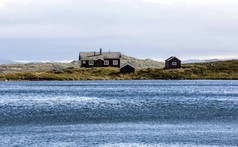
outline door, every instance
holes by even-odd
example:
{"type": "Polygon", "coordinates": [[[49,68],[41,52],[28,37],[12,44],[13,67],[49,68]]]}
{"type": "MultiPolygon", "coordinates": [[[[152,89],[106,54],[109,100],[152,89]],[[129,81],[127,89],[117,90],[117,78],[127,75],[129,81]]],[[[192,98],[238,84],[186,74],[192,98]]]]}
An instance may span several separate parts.
{"type": "Polygon", "coordinates": [[[104,61],[100,59],[99,58],[96,62],[96,67],[103,67],[104,65],[104,61]]]}

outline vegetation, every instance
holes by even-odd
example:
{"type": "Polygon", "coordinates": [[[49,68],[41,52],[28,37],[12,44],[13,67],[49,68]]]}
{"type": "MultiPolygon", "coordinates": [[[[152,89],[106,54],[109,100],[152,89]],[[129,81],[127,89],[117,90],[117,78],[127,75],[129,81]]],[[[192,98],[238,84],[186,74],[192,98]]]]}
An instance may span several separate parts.
{"type": "Polygon", "coordinates": [[[229,61],[222,61],[207,63],[184,64],[182,69],[174,69],[166,70],[159,68],[146,68],[142,69],[138,68],[135,73],[129,74],[121,74],[119,68],[80,68],[70,67],[63,69],[57,69],[46,71],[37,71],[39,72],[34,71],[30,72],[14,73],[4,73],[0,74],[0,80],[4,81],[7,80],[141,80],[164,79],[180,79],[178,80],[187,79],[220,79],[229,80],[233,79],[238,80],[238,60],[233,60],[229,61]]]}

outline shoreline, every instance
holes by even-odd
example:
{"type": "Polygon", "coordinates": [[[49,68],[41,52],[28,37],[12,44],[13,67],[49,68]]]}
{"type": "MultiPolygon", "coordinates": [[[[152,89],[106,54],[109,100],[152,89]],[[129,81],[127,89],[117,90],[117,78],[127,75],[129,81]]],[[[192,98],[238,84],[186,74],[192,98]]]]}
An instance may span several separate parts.
{"type": "Polygon", "coordinates": [[[7,80],[3,81],[5,80],[0,80],[0,82],[49,82],[54,81],[58,82],[77,81],[237,81],[238,79],[130,79],[122,80],[124,79],[117,80],[114,79],[110,80],[7,80]]]}

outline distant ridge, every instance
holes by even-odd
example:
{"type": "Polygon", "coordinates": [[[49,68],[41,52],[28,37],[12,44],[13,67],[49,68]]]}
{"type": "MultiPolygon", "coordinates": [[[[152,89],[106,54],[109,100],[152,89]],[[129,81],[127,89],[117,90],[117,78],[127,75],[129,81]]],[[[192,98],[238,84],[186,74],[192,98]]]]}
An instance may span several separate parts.
{"type": "MultiPolygon", "coordinates": [[[[27,72],[38,71],[42,71],[59,70],[69,68],[80,68],[80,64],[79,61],[72,61],[71,63],[53,62],[49,62],[41,63],[43,62],[35,63],[25,63],[8,62],[9,64],[0,65],[0,73],[10,73],[27,72]]],[[[159,62],[149,59],[145,59],[145,60],[127,56],[126,55],[122,55],[121,63],[124,64],[124,63],[128,63],[132,64],[137,68],[163,68],[164,64],[163,62],[159,62]]],[[[5,63],[7,63],[6,61],[5,63]]]]}
{"type": "Polygon", "coordinates": [[[223,61],[234,60],[238,60],[236,58],[234,59],[231,58],[227,59],[206,59],[204,60],[200,59],[202,60],[197,59],[193,59],[185,60],[182,61],[183,64],[196,63],[207,63],[212,62],[223,61]]]}
{"type": "Polygon", "coordinates": [[[0,59],[0,65],[5,64],[15,64],[16,62],[10,60],[6,60],[0,59]]]}
{"type": "MultiPolygon", "coordinates": [[[[46,61],[38,62],[31,63],[18,61],[4,60],[0,60],[0,73],[12,73],[27,72],[38,71],[42,71],[59,70],[69,68],[80,68],[80,64],[79,61],[76,60],[71,62],[67,61],[49,62],[46,61]]],[[[163,68],[164,66],[164,62],[160,62],[150,59],[140,59],[124,55],[122,55],[121,62],[121,64],[125,64],[128,63],[132,64],[135,68],[163,68]]],[[[182,61],[184,65],[185,64],[202,63],[209,63],[211,62],[226,61],[230,59],[218,59],[202,60],[198,60],[194,59],[196,60],[186,60],[182,61]]]]}

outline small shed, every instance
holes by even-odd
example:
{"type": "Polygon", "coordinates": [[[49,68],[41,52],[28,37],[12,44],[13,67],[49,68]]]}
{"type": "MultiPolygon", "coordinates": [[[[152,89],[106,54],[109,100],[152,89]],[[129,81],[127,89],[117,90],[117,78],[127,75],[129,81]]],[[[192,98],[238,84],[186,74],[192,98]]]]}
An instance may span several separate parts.
{"type": "Polygon", "coordinates": [[[135,73],[135,67],[132,65],[128,63],[123,65],[122,65],[120,69],[120,73],[124,73],[122,74],[129,73],[135,73]]]}
{"type": "Polygon", "coordinates": [[[169,58],[165,61],[165,69],[170,69],[181,68],[181,60],[176,57],[173,56],[169,58]]]}

